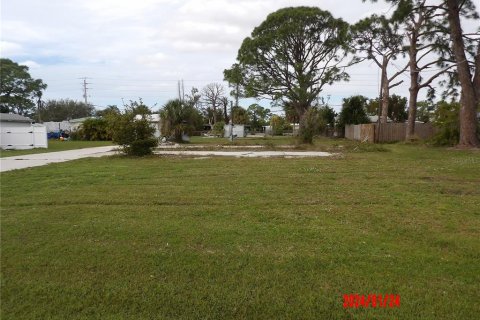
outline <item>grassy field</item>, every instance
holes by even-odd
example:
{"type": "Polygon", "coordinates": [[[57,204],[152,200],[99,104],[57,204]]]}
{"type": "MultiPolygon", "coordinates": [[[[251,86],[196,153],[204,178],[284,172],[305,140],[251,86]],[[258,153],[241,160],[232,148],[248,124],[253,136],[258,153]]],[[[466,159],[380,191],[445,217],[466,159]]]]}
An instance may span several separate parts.
{"type": "Polygon", "coordinates": [[[480,306],[477,301],[480,290],[480,153],[409,145],[385,145],[382,152],[337,141],[323,146],[345,151],[342,156],[313,159],[257,159],[150,157],[140,159],[120,157],[86,159],[1,174],[1,319],[472,319],[480,314],[480,306]],[[344,309],[342,295],[348,293],[401,295],[401,307],[393,309],[344,309]]]}
{"type": "Polygon", "coordinates": [[[52,140],[48,140],[48,148],[38,148],[26,150],[4,150],[0,149],[0,157],[6,157],[33,154],[51,152],[70,150],[94,147],[107,146],[112,145],[112,141],[68,141],[52,140]]]}

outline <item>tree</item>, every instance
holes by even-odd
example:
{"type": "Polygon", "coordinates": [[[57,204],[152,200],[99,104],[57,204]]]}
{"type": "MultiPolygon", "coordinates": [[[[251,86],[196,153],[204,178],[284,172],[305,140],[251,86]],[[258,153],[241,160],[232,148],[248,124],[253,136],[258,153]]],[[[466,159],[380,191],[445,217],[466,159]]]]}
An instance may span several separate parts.
{"type": "Polygon", "coordinates": [[[435,106],[429,101],[418,101],[417,104],[416,120],[424,123],[428,123],[431,122],[435,108],[435,106]]]}
{"type": "Polygon", "coordinates": [[[335,118],[337,115],[333,108],[332,108],[327,105],[323,105],[318,108],[319,117],[324,124],[332,128],[334,127],[335,122],[335,118]]]}
{"type": "Polygon", "coordinates": [[[109,105],[104,109],[96,112],[96,116],[101,118],[105,120],[106,122],[106,130],[107,134],[106,134],[109,138],[110,140],[113,135],[113,128],[115,121],[116,117],[117,117],[122,114],[121,113],[120,109],[115,105],[109,105]]]}
{"type": "Polygon", "coordinates": [[[438,145],[454,145],[458,143],[460,134],[460,130],[459,115],[461,107],[459,103],[455,102],[449,103],[445,101],[440,101],[437,105],[436,109],[434,113],[434,118],[433,125],[437,128],[437,132],[433,138],[434,143],[438,145]]]}
{"type": "MultiPolygon", "coordinates": [[[[388,109],[387,114],[388,118],[394,122],[405,122],[408,117],[407,108],[406,110],[407,103],[407,99],[398,95],[394,94],[388,97],[388,109]]],[[[378,98],[374,99],[371,99],[367,101],[366,108],[366,113],[373,116],[378,114],[378,108],[380,104],[378,98]]]]}
{"type": "MultiPolygon", "coordinates": [[[[452,63],[451,66],[456,66],[455,72],[449,72],[449,79],[448,84],[451,92],[456,91],[451,89],[458,85],[461,87],[460,132],[459,147],[471,148],[480,146],[480,141],[478,137],[477,126],[478,122],[477,115],[477,111],[480,101],[480,30],[471,34],[467,34],[462,31],[461,18],[478,19],[479,15],[472,0],[446,0],[429,2],[426,0],[413,2],[413,0],[385,0],[398,5],[401,11],[409,10],[412,11],[421,8],[435,11],[435,15],[441,18],[440,22],[437,27],[437,34],[450,34],[450,50],[442,50],[441,55],[443,61],[452,63]]],[[[437,37],[435,43],[436,48],[440,42],[444,47],[445,41],[437,37]]],[[[441,72],[450,66],[445,64],[441,65],[441,72]]],[[[414,121],[412,116],[410,121],[414,121]]],[[[411,69],[415,67],[412,65],[411,69]]]]}
{"type": "Polygon", "coordinates": [[[139,101],[130,101],[130,103],[129,105],[125,105],[125,107],[135,115],[139,115],[144,116],[152,114],[152,110],[147,106],[144,104],[142,99],[140,98],[139,97],[139,101]]]}
{"type": "Polygon", "coordinates": [[[227,111],[229,104],[229,99],[225,96],[221,98],[221,103],[223,107],[223,111],[224,123],[228,123],[229,121],[228,111],[227,111]]]}
{"type": "Polygon", "coordinates": [[[200,110],[201,106],[201,100],[202,96],[198,89],[196,87],[192,87],[190,93],[191,94],[186,94],[185,97],[184,102],[187,104],[200,110]]]}
{"type": "Polygon", "coordinates": [[[109,124],[107,118],[91,118],[85,120],[77,131],[74,134],[70,135],[78,140],[95,141],[103,141],[112,139],[111,133],[109,129],[109,124]]]}
{"type": "Polygon", "coordinates": [[[270,124],[272,131],[272,135],[283,135],[284,130],[285,130],[288,125],[287,121],[282,117],[278,115],[272,115],[270,119],[270,124]]]}
{"type": "Polygon", "coordinates": [[[202,117],[199,111],[191,104],[185,103],[178,99],[167,101],[160,112],[162,135],[170,137],[177,142],[183,142],[182,138],[183,134],[190,134],[197,129],[201,128],[203,123],[202,117]]]}
{"type": "Polygon", "coordinates": [[[43,92],[48,86],[40,79],[33,79],[29,73],[29,68],[26,66],[22,66],[9,59],[2,58],[0,61],[0,112],[5,113],[15,113],[26,116],[32,116],[35,112],[35,102],[38,101],[40,105],[43,92]]]}
{"type": "Polygon", "coordinates": [[[68,120],[93,116],[95,110],[92,105],[86,105],[85,103],[69,99],[60,99],[58,100],[48,100],[40,110],[39,113],[40,119],[43,121],[56,121],[58,122],[68,120]]]}
{"type": "Polygon", "coordinates": [[[478,18],[473,2],[468,0],[463,1],[453,0],[445,0],[452,44],[453,55],[456,62],[458,78],[461,87],[460,132],[459,142],[458,146],[466,148],[480,147],[480,141],[478,137],[478,126],[477,113],[480,102],[480,38],[477,33],[477,46],[472,59],[468,59],[467,56],[472,50],[466,47],[460,21],[460,12],[465,9],[473,13],[473,17],[478,18]]]}
{"type": "Polygon", "coordinates": [[[233,123],[236,124],[248,124],[249,122],[249,115],[247,111],[243,108],[239,106],[237,107],[233,107],[232,109],[233,119],[233,123]]]}
{"type": "Polygon", "coordinates": [[[389,97],[388,108],[388,116],[393,122],[402,123],[406,121],[408,117],[407,108],[407,99],[404,97],[399,96],[399,95],[394,94],[389,97]]]}
{"type": "Polygon", "coordinates": [[[238,63],[232,65],[231,69],[224,70],[224,80],[228,82],[231,89],[230,95],[234,97],[235,101],[235,106],[239,106],[239,99],[245,96],[245,93],[242,87],[242,80],[245,76],[243,71],[241,67],[238,63]]]}
{"type": "Polygon", "coordinates": [[[270,109],[265,108],[255,103],[256,104],[251,104],[247,109],[248,114],[250,119],[249,120],[250,125],[251,123],[251,128],[254,130],[258,130],[262,128],[263,126],[267,125],[269,119],[267,119],[271,116],[271,112],[270,109]]]}
{"type": "MultiPolygon", "coordinates": [[[[222,98],[226,92],[222,84],[216,83],[210,83],[204,87],[202,91],[203,101],[207,107],[207,109],[210,109],[212,118],[209,118],[209,123],[214,125],[217,121],[218,115],[218,109],[222,104],[222,98]]],[[[220,112],[221,114],[221,109],[220,112]]]]}
{"type": "Polygon", "coordinates": [[[296,7],[281,9],[269,15],[266,20],[253,30],[252,34],[243,41],[237,57],[241,70],[242,76],[241,82],[247,97],[265,97],[292,106],[300,118],[300,132],[304,129],[303,117],[325,85],[349,79],[340,64],[347,52],[348,24],[340,19],[336,19],[328,12],[315,7],[296,7]]]}
{"type": "Polygon", "coordinates": [[[345,127],[345,125],[356,124],[371,123],[366,113],[366,110],[368,98],[360,95],[356,95],[348,98],[344,98],[343,100],[341,112],[340,111],[338,122],[339,127],[345,127]]]}
{"type": "Polygon", "coordinates": [[[399,30],[400,26],[396,20],[388,19],[384,16],[372,15],[372,16],[361,20],[352,27],[353,38],[354,40],[353,44],[357,52],[364,52],[367,59],[372,60],[381,70],[381,104],[380,123],[387,123],[389,90],[401,84],[404,80],[394,82],[396,78],[404,72],[407,68],[408,64],[398,69],[393,75],[389,76],[387,71],[390,64],[400,56],[404,54],[403,40],[404,36],[399,30]]]}
{"type": "Polygon", "coordinates": [[[417,109],[417,103],[419,91],[424,88],[429,88],[429,96],[433,97],[435,90],[431,85],[432,82],[455,65],[445,58],[444,52],[448,50],[448,42],[444,39],[448,33],[442,20],[443,15],[438,7],[429,5],[426,0],[396,0],[397,7],[393,15],[395,19],[402,21],[405,26],[408,41],[407,45],[409,61],[410,79],[408,117],[406,139],[410,140],[415,138],[415,125],[417,109]],[[432,66],[440,67],[433,74],[429,73],[432,66]],[[424,78],[424,74],[429,75],[424,78]]]}
{"type": "Polygon", "coordinates": [[[105,108],[105,109],[96,111],[95,114],[98,117],[107,117],[112,114],[119,114],[121,113],[119,108],[115,105],[110,105],[105,108]]]}
{"type": "MultiPolygon", "coordinates": [[[[152,154],[154,149],[158,143],[158,139],[154,138],[155,128],[150,125],[147,113],[138,113],[138,106],[144,106],[143,102],[131,101],[129,105],[125,105],[125,111],[110,118],[111,123],[109,124],[112,129],[112,140],[121,146],[123,150],[127,155],[142,156],[152,154]]],[[[140,108],[144,111],[145,111],[145,108],[140,108]]]]}

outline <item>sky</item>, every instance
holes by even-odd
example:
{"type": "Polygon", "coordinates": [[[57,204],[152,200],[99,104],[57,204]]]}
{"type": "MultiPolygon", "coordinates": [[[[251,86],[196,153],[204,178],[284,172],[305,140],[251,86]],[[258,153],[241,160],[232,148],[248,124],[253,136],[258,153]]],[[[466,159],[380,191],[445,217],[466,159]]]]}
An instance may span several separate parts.
{"type": "MultiPolygon", "coordinates": [[[[223,70],[235,63],[237,52],[243,40],[272,12],[284,7],[295,6],[317,6],[332,13],[334,17],[353,23],[374,13],[388,14],[392,9],[381,1],[374,4],[364,3],[360,0],[318,0],[314,1],[258,0],[35,0],[1,0],[1,57],[29,66],[32,77],[42,79],[48,86],[44,94],[44,99],[59,99],[66,98],[83,101],[83,82],[86,77],[88,101],[101,110],[108,105],[122,106],[124,102],[141,99],[155,111],[168,101],[178,96],[177,84],[182,78],[186,94],[192,87],[201,88],[212,82],[223,83],[223,70]]],[[[350,81],[336,84],[324,88],[322,95],[335,109],[340,110],[341,99],[358,93],[371,98],[378,96],[379,78],[378,68],[368,61],[348,69],[350,81]]],[[[401,78],[406,82],[392,92],[408,97],[408,73],[401,78]]],[[[245,107],[254,102],[249,99],[239,103],[245,107]]],[[[398,68],[402,62],[398,60],[392,68],[398,68]]],[[[268,106],[268,101],[260,101],[262,105],[268,106]]]]}

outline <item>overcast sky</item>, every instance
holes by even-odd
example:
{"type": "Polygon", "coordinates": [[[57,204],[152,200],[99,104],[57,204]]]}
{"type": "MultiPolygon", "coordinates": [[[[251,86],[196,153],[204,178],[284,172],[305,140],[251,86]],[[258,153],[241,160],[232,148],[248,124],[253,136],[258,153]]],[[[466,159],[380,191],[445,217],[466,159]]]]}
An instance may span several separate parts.
{"type": "MultiPolygon", "coordinates": [[[[100,109],[112,104],[122,106],[122,101],[135,100],[140,97],[157,111],[167,100],[177,97],[177,81],[183,78],[186,92],[193,86],[200,88],[211,82],[222,82],[224,69],[231,66],[243,39],[272,12],[282,7],[306,5],[317,6],[350,23],[354,22],[373,13],[389,13],[389,6],[381,2],[374,4],[364,3],[360,0],[321,0],[311,1],[261,0],[255,1],[243,0],[23,0],[2,0],[1,17],[1,56],[29,66],[33,77],[42,79],[49,85],[44,96],[48,99],[68,98],[82,101],[82,77],[86,77],[89,83],[88,100],[100,109]]],[[[324,88],[323,97],[330,96],[330,103],[338,108],[342,98],[355,94],[362,94],[372,98],[378,95],[378,71],[369,61],[349,70],[351,81],[324,88]]],[[[395,90],[404,96],[409,95],[406,85],[395,90]]],[[[243,101],[245,108],[252,101],[243,101]]],[[[406,74],[402,79],[409,80],[406,74]]]]}

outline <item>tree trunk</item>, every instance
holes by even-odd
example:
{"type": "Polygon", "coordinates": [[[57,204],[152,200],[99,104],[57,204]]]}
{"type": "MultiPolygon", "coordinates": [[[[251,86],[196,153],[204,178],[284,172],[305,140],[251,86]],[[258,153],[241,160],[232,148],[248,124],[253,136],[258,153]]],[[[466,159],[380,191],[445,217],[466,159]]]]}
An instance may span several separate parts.
{"type": "Polygon", "coordinates": [[[301,103],[295,103],[294,106],[295,110],[296,110],[299,117],[299,130],[298,135],[302,143],[307,143],[311,144],[313,141],[313,139],[308,137],[308,135],[306,135],[307,129],[305,125],[306,123],[305,118],[308,108],[308,106],[301,103]]]}
{"type": "Polygon", "coordinates": [[[228,101],[226,104],[225,102],[223,106],[224,108],[224,120],[225,124],[228,124],[229,122],[229,120],[227,111],[228,101]]]}
{"type": "Polygon", "coordinates": [[[238,107],[239,105],[239,91],[240,87],[239,83],[236,84],[235,95],[235,106],[238,107]]]}
{"type": "Polygon", "coordinates": [[[417,69],[416,60],[416,49],[415,52],[411,51],[410,56],[410,80],[409,97],[408,116],[406,138],[407,141],[415,139],[415,126],[417,107],[417,103],[419,88],[418,82],[419,78],[419,74],[417,69]]]}
{"type": "Polygon", "coordinates": [[[387,70],[388,62],[384,56],[382,67],[382,74],[381,79],[382,93],[381,106],[381,110],[380,123],[383,124],[387,123],[388,111],[388,106],[389,100],[388,102],[389,94],[389,84],[387,74],[387,70]]]}
{"type": "Polygon", "coordinates": [[[448,17],[452,43],[452,48],[457,64],[457,72],[461,87],[460,131],[460,138],[458,146],[464,148],[474,148],[480,146],[480,142],[477,135],[477,115],[478,99],[474,85],[474,80],[471,76],[465,52],[459,13],[460,9],[457,0],[447,0],[448,12],[448,17]]]}
{"type": "Polygon", "coordinates": [[[410,40],[409,55],[410,80],[409,97],[408,116],[407,125],[406,140],[410,141],[415,139],[415,124],[417,108],[417,102],[419,90],[419,72],[417,62],[417,40],[418,42],[417,30],[414,28],[411,32],[409,39],[410,40]]]}
{"type": "Polygon", "coordinates": [[[212,107],[213,109],[213,124],[216,124],[217,122],[217,113],[216,106],[214,103],[212,107]]]}

